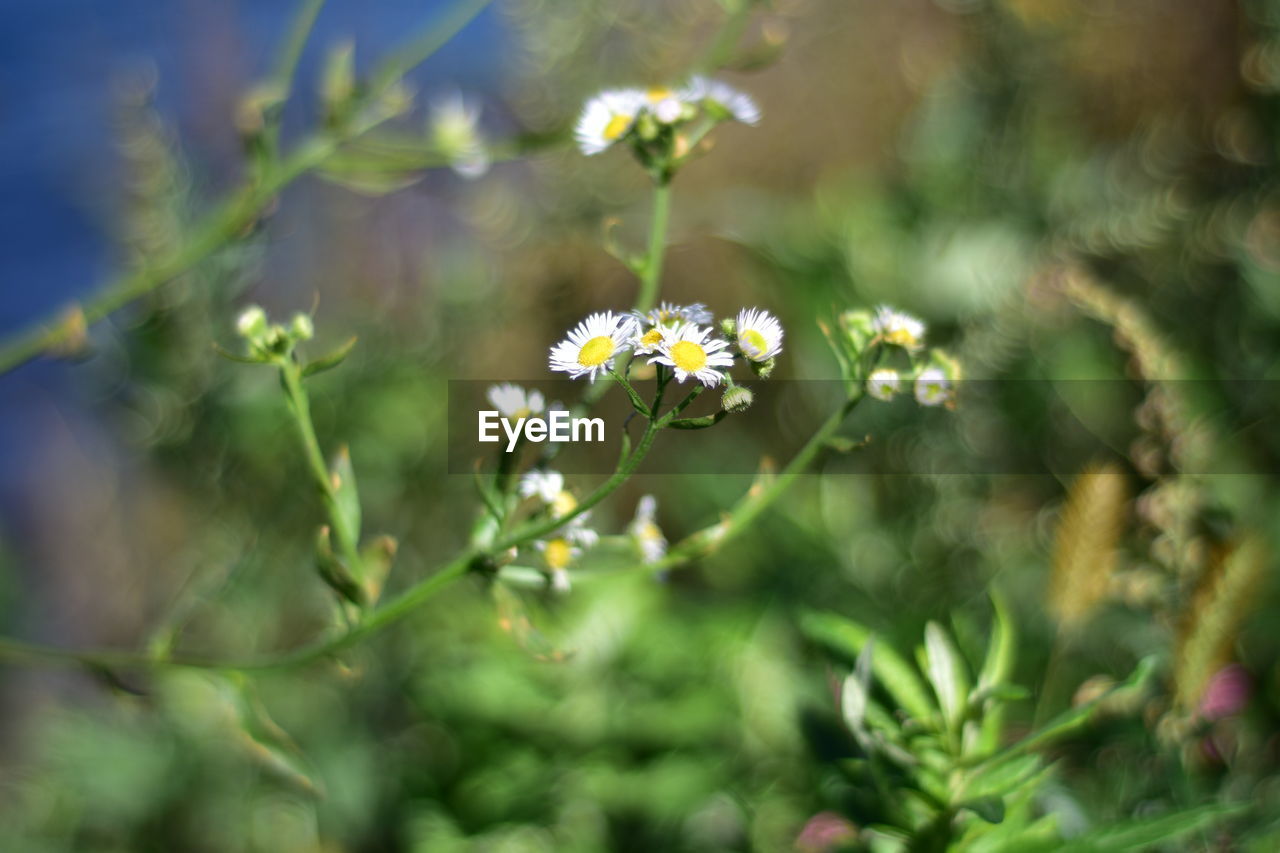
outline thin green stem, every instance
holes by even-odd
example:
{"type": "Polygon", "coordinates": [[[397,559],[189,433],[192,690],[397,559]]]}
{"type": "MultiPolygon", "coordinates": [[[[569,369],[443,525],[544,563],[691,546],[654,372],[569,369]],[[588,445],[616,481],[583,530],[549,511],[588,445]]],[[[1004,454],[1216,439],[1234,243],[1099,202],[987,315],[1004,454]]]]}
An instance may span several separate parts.
{"type": "MultiPolygon", "coordinates": [[[[635,471],[659,431],[651,421],[636,449],[609,480],[580,503],[573,514],[522,528],[486,551],[470,547],[433,574],[368,613],[362,622],[345,632],[289,652],[245,661],[231,661],[179,655],[161,657],[125,650],[72,650],[0,638],[0,658],[18,662],[42,661],[67,665],[114,668],[174,666],[245,672],[274,670],[305,665],[335,654],[379,632],[405,618],[445,588],[466,575],[484,554],[505,550],[551,532],[604,499],[635,471]]],[[[651,572],[670,570],[713,551],[742,532],[759,514],[775,502],[808,466],[834,434],[860,398],[854,397],[845,402],[819,429],[768,487],[750,493],[734,507],[726,520],[687,537],[675,545],[661,561],[636,567],[651,572]]],[[[662,382],[654,406],[660,405],[662,382]]]]}
{"type": "Polygon", "coordinates": [[[436,22],[414,41],[389,55],[371,74],[368,92],[374,99],[384,93],[408,73],[438,51],[490,4],[491,0],[464,0],[456,5],[441,19],[436,22]]]}
{"type": "Polygon", "coordinates": [[[292,89],[297,66],[325,0],[303,0],[292,22],[287,36],[281,47],[272,77],[274,83],[280,87],[282,98],[287,98],[292,89]]]}
{"type": "Polygon", "coordinates": [[[664,180],[655,183],[652,206],[649,240],[645,261],[640,279],[640,285],[634,309],[643,313],[652,309],[657,300],[664,263],[671,199],[671,184],[664,180]]]}
{"type": "Polygon", "coordinates": [[[739,5],[727,18],[708,48],[699,64],[700,70],[706,73],[714,72],[723,66],[731,57],[741,38],[749,19],[753,3],[742,0],[739,5]]]}
{"type": "Polygon", "coordinates": [[[366,94],[362,118],[334,131],[320,132],[301,143],[276,168],[246,184],[204,218],[190,239],[166,257],[119,277],[77,310],[63,310],[0,344],[0,374],[8,372],[50,350],[74,340],[83,332],[84,325],[92,324],[180,276],[248,230],[281,191],[299,177],[318,168],[339,150],[340,146],[368,132],[391,116],[376,110],[378,98],[398,79],[391,72],[403,75],[430,56],[488,4],[489,0],[464,0],[449,16],[429,29],[418,41],[396,54],[385,63],[366,94]]]}
{"type": "Polygon", "coordinates": [[[632,475],[651,448],[659,428],[656,420],[650,420],[640,441],[632,452],[606,481],[576,505],[573,510],[563,515],[530,523],[510,534],[492,546],[491,552],[499,552],[523,544],[557,530],[595,506],[620,486],[632,475]]]}
{"type": "Polygon", "coordinates": [[[288,34],[281,46],[271,80],[278,99],[264,131],[266,146],[272,160],[276,157],[279,142],[281,119],[284,105],[292,92],[297,66],[325,0],[303,0],[291,23],[288,34]]]}
{"type": "Polygon", "coordinates": [[[339,552],[347,563],[348,569],[359,577],[363,576],[359,551],[358,531],[352,529],[349,518],[340,507],[333,477],[318,441],[310,414],[309,399],[302,382],[301,366],[291,357],[279,365],[281,380],[312,477],[321,495],[339,552]]]}
{"type": "Polygon", "coordinates": [[[647,418],[653,416],[649,408],[644,402],[636,390],[625,377],[610,368],[609,371],[610,376],[618,382],[625,390],[635,410],[647,418]]]}
{"type": "Polygon", "coordinates": [[[652,572],[666,571],[713,552],[748,528],[752,522],[786,492],[800,474],[807,470],[821,451],[836,434],[844,421],[862,399],[861,393],[848,398],[817,430],[777,476],[761,488],[752,488],[745,497],[732,508],[720,522],[689,535],[670,548],[664,557],[642,568],[652,572]]]}

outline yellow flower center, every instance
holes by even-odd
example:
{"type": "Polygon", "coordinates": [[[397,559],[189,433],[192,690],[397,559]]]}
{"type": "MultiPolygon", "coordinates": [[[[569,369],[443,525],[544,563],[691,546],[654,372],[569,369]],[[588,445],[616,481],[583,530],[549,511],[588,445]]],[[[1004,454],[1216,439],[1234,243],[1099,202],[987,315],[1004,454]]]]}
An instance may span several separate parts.
{"type": "Polygon", "coordinates": [[[621,137],[629,128],[633,119],[625,114],[614,114],[603,130],[602,134],[605,139],[610,141],[614,141],[621,137]]]}
{"type": "Polygon", "coordinates": [[[596,367],[607,361],[614,354],[614,344],[611,338],[607,336],[597,336],[586,342],[581,349],[578,358],[579,364],[585,367],[596,367]]]}
{"type": "Polygon", "coordinates": [[[752,357],[763,355],[767,348],[767,343],[764,337],[760,332],[753,329],[748,329],[740,332],[739,337],[739,341],[742,348],[747,355],[752,357]]]}
{"type": "Polygon", "coordinates": [[[547,567],[552,570],[560,570],[568,567],[572,558],[572,547],[568,541],[563,538],[557,538],[547,542],[543,554],[544,560],[547,567]]]}
{"type": "Polygon", "coordinates": [[[703,368],[707,362],[707,355],[702,346],[691,341],[679,341],[670,348],[670,356],[676,367],[687,373],[694,373],[703,368]]]}
{"type": "Polygon", "coordinates": [[[577,506],[576,498],[569,491],[562,491],[556,495],[551,504],[552,514],[556,517],[562,517],[573,511],[577,506]]]}
{"type": "Polygon", "coordinates": [[[657,103],[668,98],[673,96],[672,90],[664,87],[654,87],[647,90],[647,97],[651,103],[657,103]]]}
{"type": "Polygon", "coordinates": [[[914,348],[919,346],[919,339],[906,329],[894,329],[885,333],[883,337],[887,343],[905,348],[914,348]]]}
{"type": "Polygon", "coordinates": [[[661,342],[663,336],[661,330],[655,327],[644,334],[641,339],[641,345],[648,347],[652,347],[661,342]]]}

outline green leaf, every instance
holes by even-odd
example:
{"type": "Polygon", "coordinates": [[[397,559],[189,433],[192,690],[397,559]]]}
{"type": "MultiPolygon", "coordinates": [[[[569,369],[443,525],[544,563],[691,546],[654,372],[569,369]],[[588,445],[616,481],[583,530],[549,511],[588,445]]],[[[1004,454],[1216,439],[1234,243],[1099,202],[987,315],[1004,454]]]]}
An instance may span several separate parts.
{"type": "Polygon", "coordinates": [[[683,429],[688,430],[709,428],[725,418],[728,413],[722,410],[712,415],[697,417],[675,419],[667,423],[667,426],[674,429],[683,429]]]}
{"type": "Polygon", "coordinates": [[[301,369],[302,376],[307,377],[332,369],[342,363],[353,349],[358,339],[355,335],[334,350],[308,363],[301,369]]]}
{"type": "Polygon", "coordinates": [[[264,359],[256,357],[238,355],[215,343],[211,346],[217,354],[226,359],[237,363],[254,364],[261,364],[266,363],[264,359]]]}
{"type": "Polygon", "coordinates": [[[1167,842],[1213,826],[1226,818],[1240,814],[1250,807],[1246,804],[1211,804],[1172,814],[1151,818],[1131,820],[1096,829],[1074,838],[1056,848],[1064,853],[1102,853],[1106,851],[1127,851],[1147,849],[1161,842],[1167,842]]]}
{"type": "Polygon", "coordinates": [[[1002,796],[1027,783],[1045,768],[1040,757],[1033,754],[1015,757],[989,765],[983,766],[971,775],[964,788],[966,795],[975,798],[1002,796]]]}
{"type": "Polygon", "coordinates": [[[864,731],[863,724],[869,702],[872,654],[875,644],[873,640],[866,643],[859,654],[854,672],[845,679],[842,692],[841,710],[847,724],[856,734],[864,731]]]}
{"type": "Polygon", "coordinates": [[[337,510],[341,515],[354,542],[358,542],[360,538],[361,520],[361,510],[354,472],[348,447],[344,445],[339,448],[330,465],[330,480],[337,510]]]}
{"type": "Polygon", "coordinates": [[[966,809],[976,814],[988,823],[997,824],[1003,822],[1005,815],[1005,806],[1003,800],[996,796],[989,796],[966,801],[958,805],[958,809],[966,809]]]}
{"type": "Polygon", "coordinates": [[[963,718],[966,710],[969,693],[969,678],[966,664],[946,630],[934,622],[928,622],[925,631],[925,645],[928,674],[944,716],[949,726],[956,729],[963,718]]]}
{"type": "MultiPolygon", "coordinates": [[[[938,713],[915,669],[888,644],[881,643],[876,647],[871,663],[873,673],[902,709],[919,720],[928,720],[938,713]]],[[[847,618],[828,613],[810,611],[801,614],[800,625],[802,632],[812,640],[856,660],[873,636],[867,628],[847,618]]]]}
{"type": "Polygon", "coordinates": [[[324,526],[319,529],[316,544],[316,562],[317,570],[324,582],[344,599],[358,605],[362,602],[363,594],[361,585],[354,579],[345,565],[333,552],[330,537],[330,530],[328,526],[324,526]]]}
{"type": "Polygon", "coordinates": [[[371,605],[376,603],[380,596],[395,559],[398,548],[398,540],[385,534],[377,537],[361,551],[361,562],[364,573],[363,586],[366,604],[371,605]]]}
{"type": "Polygon", "coordinates": [[[992,634],[978,682],[980,689],[1007,682],[1012,674],[1016,659],[1016,648],[1017,638],[1016,629],[1009,614],[1008,604],[1003,594],[994,586],[990,594],[994,611],[994,621],[992,627],[992,634]]]}
{"type": "Polygon", "coordinates": [[[1089,722],[1101,703],[1124,691],[1141,690],[1154,675],[1157,661],[1153,655],[1141,660],[1126,681],[1114,687],[1091,701],[1066,711],[1051,720],[1045,725],[1003,750],[996,758],[1001,759],[1029,752],[1081,728],[1089,722]]]}

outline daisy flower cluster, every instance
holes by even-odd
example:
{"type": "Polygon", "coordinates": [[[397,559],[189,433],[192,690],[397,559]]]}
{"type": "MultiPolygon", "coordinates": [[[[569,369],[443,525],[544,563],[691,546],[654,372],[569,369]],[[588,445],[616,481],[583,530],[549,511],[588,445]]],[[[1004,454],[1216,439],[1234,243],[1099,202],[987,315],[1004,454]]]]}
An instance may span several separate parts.
{"type": "MultiPolygon", "coordinates": [[[[538,556],[539,567],[546,577],[549,586],[556,592],[568,592],[571,587],[569,570],[577,564],[585,552],[600,543],[600,535],[588,525],[590,510],[573,516],[562,526],[545,537],[534,541],[531,545],[538,556]]],[[[518,488],[521,498],[533,502],[536,514],[546,514],[553,518],[564,518],[577,508],[577,500],[567,488],[562,473],[548,469],[532,469],[521,477],[518,488]]],[[[638,503],[634,518],[627,527],[625,541],[630,551],[644,565],[654,564],[666,556],[667,540],[656,520],[657,502],[653,495],[645,495],[638,503]]]]}
{"type": "Polygon", "coordinates": [[[961,377],[960,364],[941,349],[925,350],[926,325],[920,320],[907,313],[882,305],[871,311],[848,311],[840,317],[845,362],[850,365],[871,365],[865,376],[865,391],[875,399],[888,401],[910,389],[919,405],[955,407],[955,384],[961,377]],[[882,366],[878,363],[886,357],[897,362],[898,366],[882,366]]]}
{"type": "Polygon", "coordinates": [[[625,88],[602,91],[586,102],[575,127],[575,138],[580,149],[586,156],[602,153],[617,143],[628,141],[644,165],[669,167],[682,160],[714,125],[728,120],[750,125],[758,124],[761,116],[759,108],[751,97],[722,82],[702,76],[694,76],[685,85],[677,87],[625,88]]]}
{"type": "Polygon", "coordinates": [[[782,349],[783,329],[779,321],[767,311],[754,308],[740,310],[735,318],[726,318],[716,330],[711,313],[701,304],[675,305],[665,302],[653,310],[620,314],[608,311],[590,315],[569,332],[566,338],[550,349],[550,368],[576,379],[585,377],[592,381],[600,374],[613,370],[614,359],[626,351],[637,357],[647,357],[649,363],[668,368],[677,382],[696,381],[707,387],[714,387],[723,383],[733,387],[729,372],[738,357],[747,362],[758,376],[767,377],[782,349]]]}

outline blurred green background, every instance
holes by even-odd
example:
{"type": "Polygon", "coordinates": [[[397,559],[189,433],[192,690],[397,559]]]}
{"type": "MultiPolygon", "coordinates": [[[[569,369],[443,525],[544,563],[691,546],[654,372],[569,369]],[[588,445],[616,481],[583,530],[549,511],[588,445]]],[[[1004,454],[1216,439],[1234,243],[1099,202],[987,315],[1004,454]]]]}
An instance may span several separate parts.
{"type": "MultiPolygon", "coordinates": [[[[636,284],[601,241],[643,245],[649,204],[646,176],[619,151],[584,159],[567,134],[582,101],[602,87],[681,79],[729,19],[746,23],[721,75],[760,101],[761,126],[720,128],[713,149],[677,176],[663,297],[731,313],[743,304],[768,307],[788,329],[782,378],[838,378],[817,324],[840,310],[888,302],[919,315],[974,379],[1008,380],[947,417],[908,419],[875,441],[922,472],[966,459],[977,470],[1039,470],[1025,475],[806,476],[738,542],[668,577],[607,575],[559,598],[466,581],[336,662],[258,676],[3,667],[0,715],[0,846],[14,850],[789,850],[813,816],[832,811],[858,827],[877,821],[841,763],[856,752],[832,692],[847,665],[804,637],[795,614],[810,607],[853,616],[908,649],[931,618],[952,625],[965,652],[981,654],[992,583],[1008,591],[1022,635],[1016,679],[1035,694],[1013,711],[1012,732],[1066,706],[1089,678],[1122,678],[1144,654],[1161,657],[1163,686],[1144,703],[1052,748],[1058,771],[1038,805],[1066,831],[1215,800],[1252,801],[1251,812],[1169,849],[1272,850],[1280,841],[1280,683],[1273,562],[1268,557],[1211,642],[1213,666],[1240,665],[1249,695],[1219,719],[1190,722],[1207,679],[1185,660],[1208,584],[1241,536],[1270,540],[1279,520],[1280,432],[1271,429],[1280,395],[1230,381],[1280,379],[1280,3],[1183,0],[772,0],[734,19],[739,0],[500,0],[414,77],[420,104],[396,129],[421,134],[431,95],[459,89],[483,105],[482,132],[522,151],[474,181],[441,169],[397,174],[394,186],[350,188],[350,175],[309,176],[283,193],[267,219],[213,259],[91,330],[83,358],[33,364],[0,379],[4,482],[0,542],[0,620],[5,634],[67,646],[142,647],[162,636],[189,653],[234,658],[303,644],[333,620],[330,592],[315,578],[313,544],[320,515],[272,371],[217,359],[240,305],[257,301],[279,316],[316,305],[317,352],[359,334],[348,362],[310,382],[316,427],[326,447],[349,442],[369,526],[401,540],[390,589],[404,588],[461,548],[477,508],[470,477],[445,475],[446,381],[545,379],[545,349],[589,311],[630,305],[636,284]],[[1087,622],[1067,632],[1050,575],[1071,570],[1058,519],[1077,459],[1061,446],[1061,421],[1079,421],[1118,456],[1128,495],[1114,511],[1120,558],[1087,622]],[[1106,379],[1075,395],[1053,382],[1106,379]],[[1151,379],[1197,380],[1154,392],[1151,379]]],[[[179,29],[151,3],[132,10],[156,30],[156,53],[200,49],[177,106],[166,89],[171,60],[83,83],[79,97],[109,104],[114,152],[108,186],[67,168],[60,186],[115,242],[109,261],[124,268],[171,247],[242,174],[235,107],[285,28],[291,4],[190,4],[211,26],[179,29]]],[[[286,139],[317,118],[314,93],[325,51],[345,33],[355,34],[358,68],[447,4],[369,4],[323,13],[286,121],[286,139]]],[[[751,485],[750,476],[640,476],[592,514],[601,532],[621,533],[643,493],[658,496],[658,522],[672,541],[710,523],[751,485]]],[[[91,291],[101,257],[54,281],[5,280],[10,329],[91,291]]],[[[9,111],[6,136],[35,119],[9,111]]],[[[13,39],[36,23],[13,11],[13,39]]],[[[786,430],[785,412],[751,411],[786,430]]]]}

